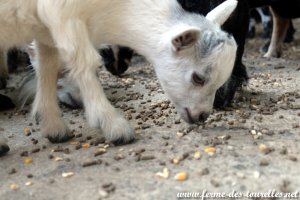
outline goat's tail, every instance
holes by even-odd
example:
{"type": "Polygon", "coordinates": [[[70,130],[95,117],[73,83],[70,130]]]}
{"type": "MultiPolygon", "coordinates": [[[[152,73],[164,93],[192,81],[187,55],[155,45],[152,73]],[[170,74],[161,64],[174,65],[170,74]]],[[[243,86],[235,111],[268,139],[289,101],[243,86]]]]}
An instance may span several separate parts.
{"type": "Polygon", "coordinates": [[[28,74],[23,80],[19,89],[19,93],[17,105],[18,109],[22,109],[26,104],[29,104],[33,102],[36,93],[37,87],[37,80],[36,75],[34,70],[31,70],[28,74]]]}

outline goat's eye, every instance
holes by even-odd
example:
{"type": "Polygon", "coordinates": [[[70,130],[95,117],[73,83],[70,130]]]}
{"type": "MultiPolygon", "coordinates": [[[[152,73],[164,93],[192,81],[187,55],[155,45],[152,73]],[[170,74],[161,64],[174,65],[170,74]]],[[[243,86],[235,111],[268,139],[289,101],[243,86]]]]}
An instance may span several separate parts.
{"type": "Polygon", "coordinates": [[[199,86],[203,86],[205,84],[206,80],[204,76],[194,73],[192,75],[192,83],[195,85],[199,86]]]}

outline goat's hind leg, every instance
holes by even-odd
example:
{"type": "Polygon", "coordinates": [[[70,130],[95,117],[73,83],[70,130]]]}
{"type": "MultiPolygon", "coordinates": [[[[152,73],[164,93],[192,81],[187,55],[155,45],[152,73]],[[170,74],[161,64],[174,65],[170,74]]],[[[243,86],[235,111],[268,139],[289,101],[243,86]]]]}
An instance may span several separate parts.
{"type": "Polygon", "coordinates": [[[60,48],[62,54],[68,63],[69,75],[71,79],[78,87],[82,96],[88,122],[89,122],[90,126],[101,129],[107,140],[116,143],[126,143],[131,142],[134,138],[134,132],[132,128],[122,115],[120,115],[116,109],[112,106],[106,97],[102,87],[96,75],[96,70],[100,65],[100,57],[97,51],[91,43],[89,39],[89,35],[85,24],[80,20],[72,20],[69,25],[65,23],[64,28],[63,32],[53,33],[52,34],[60,48]]]}
{"type": "Polygon", "coordinates": [[[2,89],[6,87],[6,83],[8,78],[8,74],[7,57],[7,52],[1,49],[0,50],[0,89],[2,89]]]}
{"type": "Polygon", "coordinates": [[[40,120],[41,129],[44,136],[49,139],[52,143],[64,142],[70,139],[74,136],[70,131],[62,118],[60,109],[57,102],[57,81],[60,64],[59,57],[58,53],[56,49],[42,44],[37,42],[36,45],[37,50],[38,66],[36,69],[37,77],[38,81],[37,86],[37,91],[34,102],[33,109],[33,113],[38,120],[40,120]]]}
{"type": "Polygon", "coordinates": [[[280,57],[281,55],[282,47],[284,40],[286,36],[290,21],[289,19],[284,18],[280,16],[271,8],[273,19],[273,29],[271,41],[270,45],[267,52],[267,53],[263,56],[268,58],[271,57],[280,57]]]}

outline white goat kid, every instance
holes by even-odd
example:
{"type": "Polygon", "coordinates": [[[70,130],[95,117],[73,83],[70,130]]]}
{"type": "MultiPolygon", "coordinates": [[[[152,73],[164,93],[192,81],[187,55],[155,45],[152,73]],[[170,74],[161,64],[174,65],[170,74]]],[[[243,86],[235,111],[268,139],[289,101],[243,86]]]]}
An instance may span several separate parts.
{"type": "Polygon", "coordinates": [[[134,132],[132,128],[122,115],[120,115],[107,99],[95,73],[96,68],[101,65],[101,59],[95,47],[104,44],[117,44],[130,47],[146,57],[153,64],[163,88],[184,119],[189,122],[195,122],[211,111],[216,90],[226,81],[231,73],[235,58],[236,44],[233,38],[221,30],[220,26],[230,15],[237,5],[237,0],[228,0],[212,11],[205,17],[185,12],[175,0],[92,0],[88,1],[76,0],[28,0],[24,1],[16,0],[0,0],[0,22],[1,26],[0,43],[2,49],[28,42],[35,38],[38,62],[37,74],[38,80],[37,91],[33,107],[33,112],[41,121],[40,125],[43,133],[51,142],[62,142],[70,139],[72,135],[61,116],[61,112],[57,103],[56,88],[58,74],[61,66],[65,66],[69,73],[69,78],[79,89],[82,96],[88,122],[93,127],[101,128],[107,140],[114,142],[118,141],[128,142],[134,138],[134,132]]]}

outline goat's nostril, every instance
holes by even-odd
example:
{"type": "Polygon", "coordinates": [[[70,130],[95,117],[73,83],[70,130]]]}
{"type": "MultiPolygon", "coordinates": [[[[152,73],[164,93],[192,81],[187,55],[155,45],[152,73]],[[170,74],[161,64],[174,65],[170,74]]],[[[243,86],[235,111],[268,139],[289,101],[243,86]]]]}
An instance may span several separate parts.
{"type": "Polygon", "coordinates": [[[205,122],[209,116],[210,114],[206,112],[204,112],[200,114],[199,117],[199,121],[201,122],[205,122]]]}

